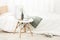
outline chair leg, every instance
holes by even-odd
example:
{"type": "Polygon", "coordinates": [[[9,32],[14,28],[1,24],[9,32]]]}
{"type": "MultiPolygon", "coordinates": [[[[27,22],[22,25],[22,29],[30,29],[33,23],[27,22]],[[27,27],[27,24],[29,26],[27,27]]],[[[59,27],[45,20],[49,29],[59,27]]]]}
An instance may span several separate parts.
{"type": "Polygon", "coordinates": [[[21,37],[21,32],[23,28],[20,28],[20,39],[21,37]]]}
{"type": "Polygon", "coordinates": [[[18,22],[14,31],[15,34],[17,27],[18,29],[18,24],[19,24],[18,22]]]}
{"type": "Polygon", "coordinates": [[[32,33],[30,28],[28,23],[28,28],[32,36],[33,36],[33,33],[32,33]]]}
{"type": "Polygon", "coordinates": [[[26,25],[28,24],[25,24],[24,27],[24,32],[26,32],[26,25]]]}

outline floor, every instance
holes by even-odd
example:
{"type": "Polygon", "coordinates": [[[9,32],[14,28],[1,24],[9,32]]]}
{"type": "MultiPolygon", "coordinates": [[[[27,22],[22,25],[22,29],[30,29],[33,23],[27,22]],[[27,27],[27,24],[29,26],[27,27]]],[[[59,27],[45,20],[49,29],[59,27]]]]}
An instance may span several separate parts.
{"type": "Polygon", "coordinates": [[[15,34],[12,33],[8,33],[0,32],[0,40],[60,40],[60,37],[59,36],[55,36],[50,38],[43,35],[33,34],[33,36],[30,35],[32,34],[26,33],[22,33],[21,38],[19,37],[19,33],[15,33],[15,34]]]}

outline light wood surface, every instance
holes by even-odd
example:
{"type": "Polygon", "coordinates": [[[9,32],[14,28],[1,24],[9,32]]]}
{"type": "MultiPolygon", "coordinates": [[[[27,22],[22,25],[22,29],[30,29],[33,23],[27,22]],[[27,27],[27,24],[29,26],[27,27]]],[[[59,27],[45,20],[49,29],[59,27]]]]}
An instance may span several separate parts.
{"type": "Polygon", "coordinates": [[[4,12],[8,12],[8,6],[1,6],[0,9],[0,15],[6,13],[4,12]]]}

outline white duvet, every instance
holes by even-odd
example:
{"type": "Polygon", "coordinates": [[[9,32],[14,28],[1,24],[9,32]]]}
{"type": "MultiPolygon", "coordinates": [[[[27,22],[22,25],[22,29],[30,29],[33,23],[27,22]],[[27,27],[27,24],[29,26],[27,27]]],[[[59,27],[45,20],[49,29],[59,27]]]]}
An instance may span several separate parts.
{"type": "Polygon", "coordinates": [[[38,25],[36,29],[33,30],[34,33],[51,33],[56,35],[60,35],[60,15],[59,14],[55,14],[51,13],[53,14],[49,13],[49,14],[42,15],[44,14],[40,15],[43,19],[39,25],[38,25]]]}
{"type": "Polygon", "coordinates": [[[17,21],[14,16],[10,15],[12,13],[5,13],[2,15],[0,15],[0,29],[5,30],[3,31],[13,32],[14,28],[15,29],[17,22],[17,21]]]}

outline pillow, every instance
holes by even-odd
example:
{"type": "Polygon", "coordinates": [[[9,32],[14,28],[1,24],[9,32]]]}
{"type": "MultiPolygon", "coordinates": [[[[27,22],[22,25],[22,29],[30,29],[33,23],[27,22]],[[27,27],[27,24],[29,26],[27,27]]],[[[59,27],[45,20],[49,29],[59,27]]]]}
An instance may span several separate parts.
{"type": "Polygon", "coordinates": [[[31,17],[33,18],[33,22],[30,23],[35,29],[41,21],[43,19],[40,17],[34,16],[36,17],[31,17]]]}

